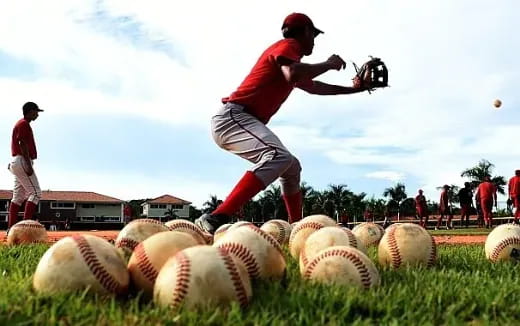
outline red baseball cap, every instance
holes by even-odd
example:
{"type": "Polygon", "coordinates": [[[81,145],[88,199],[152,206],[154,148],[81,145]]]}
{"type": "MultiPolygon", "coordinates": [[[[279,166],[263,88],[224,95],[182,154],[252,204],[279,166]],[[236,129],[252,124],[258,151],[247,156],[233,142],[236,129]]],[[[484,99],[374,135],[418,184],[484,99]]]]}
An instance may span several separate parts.
{"type": "Polygon", "coordinates": [[[286,27],[304,27],[309,26],[313,28],[315,33],[315,35],[317,35],[324,32],[319,29],[315,27],[311,19],[306,15],[302,13],[292,13],[285,18],[282,27],[283,30],[286,27]]]}

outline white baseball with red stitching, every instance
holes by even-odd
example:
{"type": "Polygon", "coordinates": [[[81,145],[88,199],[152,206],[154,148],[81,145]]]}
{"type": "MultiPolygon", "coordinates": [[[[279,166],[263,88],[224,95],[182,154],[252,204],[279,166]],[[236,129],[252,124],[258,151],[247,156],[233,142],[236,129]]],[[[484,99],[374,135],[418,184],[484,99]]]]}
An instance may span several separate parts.
{"type": "Polygon", "coordinates": [[[301,251],[308,237],[314,232],[324,227],[329,226],[335,226],[337,225],[336,221],[325,215],[321,215],[310,215],[299,221],[297,223],[292,229],[289,241],[289,249],[292,257],[298,260],[301,251]]]}
{"type": "Polygon", "coordinates": [[[127,261],[132,253],[134,248],[140,243],[152,235],[161,232],[169,231],[168,227],[156,220],[152,219],[137,219],[126,225],[119,233],[115,242],[115,246],[120,252],[123,258],[127,261]]]}
{"type": "Polygon", "coordinates": [[[99,237],[87,234],[83,235],[79,234],[69,237],[63,238],[50,247],[42,257],[36,269],[33,279],[33,285],[35,290],[40,293],[50,294],[54,293],[82,291],[89,289],[89,291],[101,294],[123,294],[127,292],[129,281],[129,275],[126,265],[114,247],[107,241],[99,237]]]}
{"type": "Polygon", "coordinates": [[[422,227],[414,223],[396,223],[387,228],[385,233],[379,244],[378,251],[378,257],[380,265],[396,268],[406,265],[421,265],[429,267],[434,265],[437,257],[436,250],[436,245],[433,237],[422,227]]]}
{"type": "Polygon", "coordinates": [[[21,244],[40,243],[44,243],[48,241],[48,236],[46,230],[44,226],[38,222],[33,220],[22,220],[12,226],[7,237],[7,244],[12,245],[21,244]]]}
{"type": "Polygon", "coordinates": [[[366,248],[373,246],[377,246],[382,237],[385,232],[383,228],[379,225],[371,222],[365,222],[359,224],[352,229],[352,231],[357,237],[361,241],[362,241],[366,248]]]}
{"type": "Polygon", "coordinates": [[[312,258],[319,252],[324,249],[335,246],[350,246],[355,248],[366,254],[366,249],[361,241],[359,241],[353,233],[348,229],[338,226],[331,226],[322,228],[312,233],[306,240],[303,248],[300,253],[299,264],[301,274],[303,275],[305,267],[312,258]]]}
{"type": "Polygon", "coordinates": [[[281,245],[288,244],[291,230],[291,226],[288,222],[284,220],[277,219],[275,220],[271,220],[265,223],[261,226],[261,230],[269,234],[275,238],[281,245]]]}
{"type": "Polygon", "coordinates": [[[146,239],[135,247],[128,263],[128,268],[133,283],[136,289],[144,292],[147,296],[151,297],[153,292],[155,281],[160,270],[166,261],[180,251],[187,248],[200,245],[190,234],[176,231],[167,231],[155,234],[146,239]]]}
{"type": "Polygon", "coordinates": [[[225,306],[234,301],[244,306],[248,304],[252,295],[252,291],[250,279],[246,271],[226,250],[211,246],[196,246],[181,251],[167,261],[162,268],[156,280],[153,293],[154,302],[159,305],[175,308],[182,306],[189,308],[200,306],[217,305],[225,306]]]}
{"type": "Polygon", "coordinates": [[[317,282],[329,284],[340,284],[357,286],[366,289],[379,285],[380,281],[379,272],[371,260],[363,253],[354,247],[346,246],[334,246],[322,250],[315,255],[306,266],[303,275],[304,279],[312,280],[317,282]]]}
{"type": "Polygon", "coordinates": [[[192,222],[184,219],[177,219],[166,222],[165,225],[171,231],[177,231],[186,233],[190,235],[201,245],[209,244],[205,234],[201,229],[192,222]]]}
{"type": "Polygon", "coordinates": [[[236,258],[239,263],[243,265],[248,272],[251,278],[280,278],[285,274],[286,264],[284,256],[280,246],[276,239],[259,228],[251,224],[236,228],[232,230],[228,230],[224,236],[214,243],[215,247],[223,248],[228,251],[236,258]]]}
{"type": "Polygon", "coordinates": [[[490,232],[486,239],[485,246],[485,250],[486,258],[493,262],[512,260],[520,260],[520,226],[513,224],[503,224],[498,226],[490,232]]]}

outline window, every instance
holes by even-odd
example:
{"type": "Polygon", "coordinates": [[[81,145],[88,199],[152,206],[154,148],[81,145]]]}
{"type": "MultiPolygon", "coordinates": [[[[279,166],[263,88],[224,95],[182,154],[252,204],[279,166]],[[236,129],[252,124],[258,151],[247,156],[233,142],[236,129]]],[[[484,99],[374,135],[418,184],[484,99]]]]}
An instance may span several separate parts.
{"type": "Polygon", "coordinates": [[[5,212],[9,211],[7,209],[7,202],[0,202],[0,212],[5,212]]]}
{"type": "Polygon", "coordinates": [[[93,222],[95,221],[95,217],[93,216],[82,216],[80,219],[80,221],[85,222],[93,222]]]}
{"type": "Polygon", "coordinates": [[[166,205],[164,204],[151,204],[150,207],[152,209],[166,209],[166,205]]]}
{"type": "Polygon", "coordinates": [[[69,202],[51,202],[51,208],[54,209],[75,209],[75,203],[69,202]]]}
{"type": "Polygon", "coordinates": [[[119,222],[121,221],[121,217],[117,216],[107,216],[109,217],[104,217],[103,216],[102,221],[107,222],[119,222]]]}
{"type": "Polygon", "coordinates": [[[183,209],[183,205],[177,204],[173,204],[172,207],[172,209],[183,209]]]}
{"type": "Polygon", "coordinates": [[[91,209],[95,208],[95,205],[93,204],[81,204],[81,208],[87,209],[91,209]]]}

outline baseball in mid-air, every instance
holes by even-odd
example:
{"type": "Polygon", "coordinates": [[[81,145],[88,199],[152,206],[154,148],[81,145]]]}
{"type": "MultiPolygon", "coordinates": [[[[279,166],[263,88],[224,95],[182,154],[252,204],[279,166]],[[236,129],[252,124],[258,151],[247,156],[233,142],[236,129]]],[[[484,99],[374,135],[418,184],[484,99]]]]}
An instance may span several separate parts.
{"type": "Polygon", "coordinates": [[[497,99],[495,99],[494,103],[493,103],[495,108],[500,108],[502,104],[501,100],[497,99]]]}

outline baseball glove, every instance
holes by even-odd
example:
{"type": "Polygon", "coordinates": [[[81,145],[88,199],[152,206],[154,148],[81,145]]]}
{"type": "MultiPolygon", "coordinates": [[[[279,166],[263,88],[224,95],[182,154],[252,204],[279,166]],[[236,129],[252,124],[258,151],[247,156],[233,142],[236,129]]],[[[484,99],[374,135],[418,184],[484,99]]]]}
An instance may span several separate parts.
{"type": "Polygon", "coordinates": [[[353,79],[353,83],[355,88],[360,88],[367,89],[369,93],[377,88],[388,87],[388,69],[384,63],[381,59],[370,56],[371,59],[365,63],[359,68],[354,62],[353,64],[356,71],[356,74],[353,79]]]}

